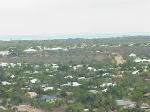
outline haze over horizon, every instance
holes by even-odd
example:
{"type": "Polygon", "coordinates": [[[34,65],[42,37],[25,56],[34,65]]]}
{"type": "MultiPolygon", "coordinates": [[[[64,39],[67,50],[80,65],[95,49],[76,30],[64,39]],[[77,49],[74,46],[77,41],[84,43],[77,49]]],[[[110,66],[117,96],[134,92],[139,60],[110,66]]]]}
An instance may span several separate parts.
{"type": "Polygon", "coordinates": [[[120,37],[136,36],[146,36],[150,37],[150,32],[129,32],[131,33],[127,32],[129,33],[125,32],[127,33],[86,33],[88,34],[84,33],[86,34],[81,33],[75,34],[57,34],[41,35],[0,35],[0,40],[8,41],[13,40],[44,40],[59,39],[75,39],[79,38],[88,39],[103,38],[107,38],[120,37]]]}
{"type": "Polygon", "coordinates": [[[149,4],[150,6],[150,0],[0,0],[0,35],[37,35],[58,34],[91,33],[108,32],[112,32],[116,33],[121,32],[149,32],[150,26],[150,15],[147,13],[150,9],[149,4]]]}

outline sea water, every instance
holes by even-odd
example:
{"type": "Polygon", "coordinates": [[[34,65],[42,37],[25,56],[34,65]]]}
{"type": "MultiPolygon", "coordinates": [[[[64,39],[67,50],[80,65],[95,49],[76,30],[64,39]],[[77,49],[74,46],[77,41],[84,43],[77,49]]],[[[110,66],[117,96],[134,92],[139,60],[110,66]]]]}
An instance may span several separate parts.
{"type": "Polygon", "coordinates": [[[0,35],[0,40],[6,41],[15,40],[45,40],[60,39],[70,39],[68,38],[72,39],[79,38],[87,39],[100,38],[107,38],[116,37],[135,36],[150,36],[150,32],[134,32],[130,33],[92,33],[86,34],[88,33],[84,34],[79,33],[77,34],[58,34],[42,35],[0,35]]]}

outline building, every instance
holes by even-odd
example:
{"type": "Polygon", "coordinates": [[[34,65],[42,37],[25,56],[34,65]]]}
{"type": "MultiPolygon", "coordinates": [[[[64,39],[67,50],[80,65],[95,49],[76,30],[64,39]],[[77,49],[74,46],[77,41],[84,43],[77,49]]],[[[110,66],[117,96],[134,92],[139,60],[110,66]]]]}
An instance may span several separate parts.
{"type": "Polygon", "coordinates": [[[117,105],[119,106],[123,106],[125,108],[135,108],[136,104],[136,103],[129,100],[116,100],[117,105]]]}
{"type": "Polygon", "coordinates": [[[58,99],[56,95],[50,95],[52,96],[48,95],[42,95],[40,99],[40,100],[48,102],[54,102],[58,99]]]}

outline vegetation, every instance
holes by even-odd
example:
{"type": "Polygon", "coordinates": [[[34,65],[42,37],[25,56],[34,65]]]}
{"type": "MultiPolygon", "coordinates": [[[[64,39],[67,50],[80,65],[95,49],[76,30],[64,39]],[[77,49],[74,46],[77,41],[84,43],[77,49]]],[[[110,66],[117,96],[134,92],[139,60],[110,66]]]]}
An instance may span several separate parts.
{"type": "Polygon", "coordinates": [[[150,66],[149,55],[150,40],[145,37],[143,39],[134,37],[129,41],[120,38],[114,39],[118,41],[111,41],[111,39],[95,39],[91,40],[81,39],[56,40],[46,41],[19,41],[1,42],[0,49],[1,49],[0,58],[0,112],[6,112],[29,111],[36,112],[144,112],[150,110],[150,66]],[[116,62],[117,54],[122,61],[123,58],[123,62],[116,62]],[[9,51],[9,54],[4,54],[3,51],[9,51]]]}

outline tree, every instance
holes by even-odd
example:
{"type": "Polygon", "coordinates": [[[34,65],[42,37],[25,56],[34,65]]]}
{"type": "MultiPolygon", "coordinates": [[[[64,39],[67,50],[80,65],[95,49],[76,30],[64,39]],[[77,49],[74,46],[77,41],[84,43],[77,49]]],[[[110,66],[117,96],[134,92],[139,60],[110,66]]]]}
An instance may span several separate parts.
{"type": "Polygon", "coordinates": [[[68,109],[72,111],[73,112],[83,112],[83,108],[84,109],[82,104],[80,103],[73,103],[75,104],[70,104],[68,109]]]}

